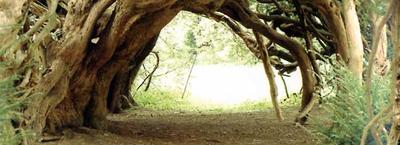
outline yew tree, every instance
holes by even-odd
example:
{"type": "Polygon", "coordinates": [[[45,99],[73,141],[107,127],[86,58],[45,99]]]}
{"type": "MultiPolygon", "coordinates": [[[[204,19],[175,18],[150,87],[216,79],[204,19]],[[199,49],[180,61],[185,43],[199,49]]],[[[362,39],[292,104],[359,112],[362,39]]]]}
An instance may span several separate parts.
{"type": "MultiPolygon", "coordinates": [[[[7,62],[6,69],[0,73],[0,79],[15,75],[19,76],[15,84],[18,89],[24,91],[18,96],[26,102],[20,110],[24,115],[23,119],[15,121],[21,126],[32,129],[38,133],[49,132],[59,132],[62,128],[84,126],[102,129],[107,129],[107,122],[106,117],[108,113],[116,113],[129,106],[132,102],[129,91],[142,62],[154,47],[160,32],[180,11],[188,11],[226,24],[233,32],[239,36],[254,55],[261,59],[271,84],[273,82],[272,66],[282,73],[289,73],[299,67],[302,77],[302,100],[301,109],[302,113],[297,120],[303,123],[313,101],[314,96],[318,96],[319,80],[316,76],[319,72],[318,63],[324,57],[338,54],[343,61],[359,75],[360,67],[359,62],[351,63],[355,58],[357,62],[363,59],[361,54],[353,55],[353,46],[357,53],[363,48],[360,43],[349,46],[349,41],[359,41],[357,29],[353,29],[354,25],[344,26],[350,22],[355,21],[354,4],[344,4],[351,7],[343,19],[339,1],[332,0],[292,0],[288,1],[272,0],[259,0],[255,1],[243,0],[14,0],[0,0],[0,44],[1,54],[0,61],[7,62]]],[[[277,97],[273,87],[271,95],[277,97]]],[[[280,117],[280,111],[277,106],[276,112],[280,117]]]]}

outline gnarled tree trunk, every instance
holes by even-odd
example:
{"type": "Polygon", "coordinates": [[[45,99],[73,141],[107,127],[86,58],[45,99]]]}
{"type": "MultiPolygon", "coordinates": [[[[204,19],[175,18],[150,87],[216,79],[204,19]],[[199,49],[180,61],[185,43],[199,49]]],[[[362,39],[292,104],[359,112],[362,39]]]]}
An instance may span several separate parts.
{"type": "MultiPolygon", "coordinates": [[[[315,88],[315,77],[313,73],[313,66],[309,56],[304,46],[296,40],[275,30],[267,23],[262,22],[250,8],[248,0],[134,0],[130,1],[118,0],[67,0],[68,8],[60,10],[59,2],[66,4],[66,0],[48,0],[48,12],[34,12],[44,16],[38,22],[37,26],[27,31],[12,31],[12,37],[0,39],[0,42],[5,42],[20,33],[26,37],[21,37],[17,44],[16,51],[9,51],[13,54],[21,55],[23,57],[8,57],[8,59],[21,59],[20,63],[26,65],[23,69],[24,78],[20,86],[30,91],[26,92],[32,101],[24,107],[25,120],[24,125],[40,133],[44,131],[55,132],[65,127],[71,127],[84,125],[95,128],[107,128],[106,114],[110,112],[119,112],[124,103],[124,98],[131,98],[129,92],[130,86],[139,69],[140,65],[153,48],[161,29],[183,9],[207,15],[217,12],[264,36],[273,42],[288,50],[289,54],[284,54],[289,60],[299,66],[302,77],[303,94],[302,101],[302,111],[311,102],[315,88]],[[28,48],[21,47],[28,43],[29,37],[35,35],[34,43],[36,47],[28,48]],[[62,32],[57,40],[52,38],[51,32],[56,31],[58,27],[62,32]],[[61,17],[51,17],[56,13],[61,17]],[[38,29],[44,27],[48,29],[38,29]]],[[[330,5],[329,0],[324,0],[319,6],[327,21],[333,22],[329,27],[334,35],[335,43],[339,53],[347,63],[349,56],[346,31],[338,9],[335,5],[330,5]]],[[[29,2],[27,1],[17,1],[15,7],[19,13],[8,19],[13,23],[17,22],[18,18],[27,13],[22,11],[23,7],[17,2],[29,2]]],[[[256,46],[251,43],[258,43],[250,37],[245,40],[253,41],[245,44],[256,46]]],[[[3,3],[13,3],[10,1],[0,0],[3,3]]],[[[300,122],[304,124],[305,118],[301,118],[300,122]]],[[[0,19],[4,17],[0,14],[0,19]]]]}
{"type": "Polygon", "coordinates": [[[153,49],[157,41],[158,37],[158,35],[153,38],[142,48],[139,51],[130,61],[128,65],[121,69],[114,78],[112,82],[108,98],[108,105],[109,111],[114,113],[118,113],[124,109],[128,108],[133,105],[135,104],[135,103],[132,96],[131,95],[131,88],[133,84],[133,82],[143,62],[153,49]]]}
{"type": "MultiPolygon", "coordinates": [[[[68,11],[62,25],[63,34],[60,41],[52,41],[46,49],[46,59],[48,62],[47,70],[43,73],[43,77],[38,80],[31,80],[31,85],[35,85],[32,94],[40,93],[41,97],[33,97],[34,99],[27,107],[25,111],[25,115],[28,120],[25,125],[39,132],[43,131],[54,132],[65,127],[86,125],[96,128],[107,128],[106,116],[110,107],[112,112],[118,111],[121,94],[125,93],[130,87],[120,83],[130,78],[129,68],[132,61],[137,62],[143,61],[143,51],[147,51],[152,49],[160,31],[182,9],[183,5],[174,0],[148,1],[124,1],[104,0],[97,1],[83,0],[71,0],[68,4],[68,11]],[[112,14],[105,15],[105,11],[111,10],[112,14]],[[98,41],[92,41],[96,38],[98,41]]],[[[137,63],[133,68],[138,67],[137,63]]]]}

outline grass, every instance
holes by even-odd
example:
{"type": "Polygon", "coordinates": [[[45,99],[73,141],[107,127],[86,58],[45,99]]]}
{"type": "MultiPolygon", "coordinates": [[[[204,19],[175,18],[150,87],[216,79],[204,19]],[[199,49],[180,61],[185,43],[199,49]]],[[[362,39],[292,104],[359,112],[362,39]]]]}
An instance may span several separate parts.
{"type": "MultiPolygon", "coordinates": [[[[191,103],[189,99],[190,97],[181,98],[181,92],[179,91],[165,89],[157,90],[154,89],[146,92],[144,91],[139,91],[135,94],[134,98],[137,103],[139,108],[143,108],[148,110],[165,111],[172,111],[195,112],[212,112],[216,113],[221,112],[246,112],[268,110],[273,108],[271,102],[244,102],[240,104],[234,105],[226,105],[208,104],[204,105],[204,104],[200,105],[191,103]]],[[[287,99],[283,102],[281,104],[282,107],[286,107],[297,106],[300,100],[300,96],[295,95],[287,99]]]]}
{"type": "Polygon", "coordinates": [[[191,105],[187,99],[178,97],[180,95],[176,92],[172,91],[162,91],[156,90],[158,91],[140,91],[136,93],[134,98],[137,103],[141,107],[152,110],[158,110],[162,111],[169,110],[192,110],[191,105]]]}

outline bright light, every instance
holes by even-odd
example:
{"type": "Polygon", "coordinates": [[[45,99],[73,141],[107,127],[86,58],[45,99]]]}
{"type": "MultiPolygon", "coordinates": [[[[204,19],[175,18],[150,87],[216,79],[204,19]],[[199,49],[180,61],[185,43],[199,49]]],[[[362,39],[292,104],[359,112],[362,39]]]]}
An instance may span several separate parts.
{"type": "MultiPolygon", "coordinates": [[[[258,65],[250,67],[248,66],[220,65],[210,65],[208,66],[198,66],[194,68],[190,83],[189,90],[191,92],[190,101],[194,104],[199,105],[203,104],[224,105],[235,105],[247,102],[270,101],[268,82],[265,75],[262,65],[258,65]]],[[[301,78],[298,72],[294,72],[290,78],[285,78],[288,85],[289,92],[299,92],[301,85],[301,78]]],[[[285,95],[283,83],[278,75],[276,79],[278,87],[279,99],[283,99],[285,95]]]]}

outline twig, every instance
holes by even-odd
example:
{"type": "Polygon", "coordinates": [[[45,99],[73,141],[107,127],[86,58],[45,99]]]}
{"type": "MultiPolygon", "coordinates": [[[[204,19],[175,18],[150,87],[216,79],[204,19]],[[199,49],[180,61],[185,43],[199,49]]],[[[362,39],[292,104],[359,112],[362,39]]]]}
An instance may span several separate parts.
{"type": "Polygon", "coordinates": [[[290,97],[289,94],[286,82],[283,76],[283,73],[279,73],[281,74],[279,75],[284,85],[285,93],[286,93],[286,97],[289,98],[290,97]]]}
{"type": "Polygon", "coordinates": [[[366,143],[366,141],[369,129],[378,122],[382,115],[389,112],[391,109],[393,105],[392,104],[390,105],[383,110],[381,111],[371,119],[365,127],[364,127],[360,145],[365,145],[366,143]]]}
{"type": "Polygon", "coordinates": [[[156,64],[152,71],[148,76],[149,76],[148,81],[148,82],[144,91],[148,91],[148,90],[150,87],[151,82],[154,75],[154,74],[158,68],[160,63],[160,58],[157,52],[152,52],[155,56],[157,60],[156,63],[156,64]]]}
{"type": "Polygon", "coordinates": [[[191,67],[187,78],[186,81],[185,85],[181,98],[183,99],[185,95],[189,81],[194,67],[196,63],[197,59],[197,53],[194,53],[194,59],[191,67]]]}
{"type": "MultiPolygon", "coordinates": [[[[140,85],[135,89],[138,90],[143,86],[146,81],[149,83],[147,85],[145,91],[147,91],[149,86],[151,82],[151,79],[149,82],[148,79],[152,77],[157,69],[158,69],[159,65],[159,58],[158,53],[154,52],[152,52],[156,57],[157,58],[157,62],[155,66],[151,72],[143,79],[142,83],[140,83],[140,85]]],[[[146,71],[144,64],[143,67],[147,73],[147,69],[146,71]]]]}

